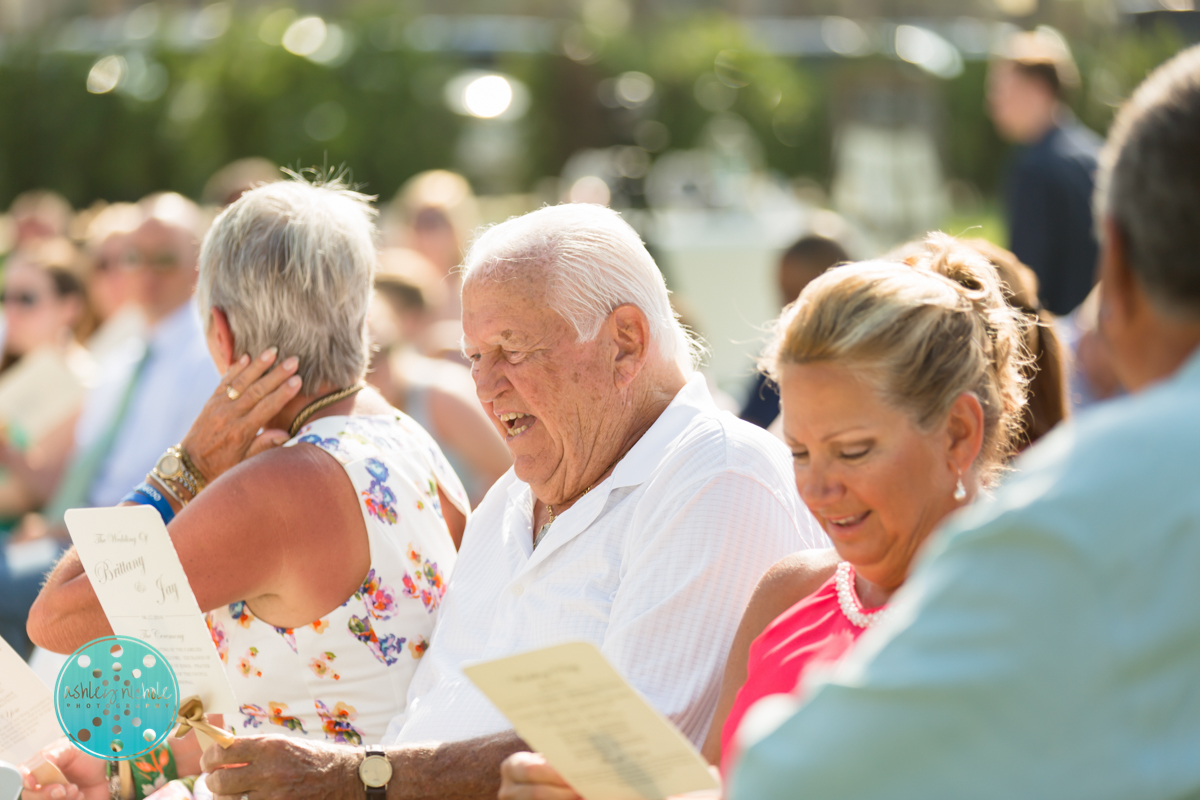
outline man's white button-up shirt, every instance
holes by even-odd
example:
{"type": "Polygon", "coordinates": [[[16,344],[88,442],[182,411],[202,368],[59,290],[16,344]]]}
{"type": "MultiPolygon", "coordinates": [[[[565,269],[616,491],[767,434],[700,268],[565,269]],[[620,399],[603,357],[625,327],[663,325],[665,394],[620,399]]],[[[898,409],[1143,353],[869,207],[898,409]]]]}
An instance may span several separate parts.
{"type": "Polygon", "coordinates": [[[392,721],[386,742],[459,741],[511,729],[511,725],[461,672],[460,666],[574,640],[592,641],[641,693],[697,744],[703,740],[715,707],[727,653],[753,588],[770,565],[800,549],[829,546],[827,540],[796,494],[789,452],[773,435],[716,408],[701,376],[695,374],[608,477],[557,518],[536,551],[532,549],[533,492],[510,471],[497,482],[471,517],[430,644],[411,683],[407,710],[392,721]]]}

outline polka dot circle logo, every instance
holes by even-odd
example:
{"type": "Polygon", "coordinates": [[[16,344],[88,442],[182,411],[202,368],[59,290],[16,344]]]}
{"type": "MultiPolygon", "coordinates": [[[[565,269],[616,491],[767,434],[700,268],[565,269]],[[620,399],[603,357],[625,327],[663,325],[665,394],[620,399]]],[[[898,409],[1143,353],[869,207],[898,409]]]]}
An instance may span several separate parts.
{"type": "Polygon", "coordinates": [[[94,756],[107,760],[128,760],[141,755],[161,744],[174,727],[179,703],[177,679],[171,666],[158,650],[138,639],[121,636],[110,636],[94,640],[76,650],[60,671],[55,688],[55,706],[60,726],[76,747],[94,756]]]}

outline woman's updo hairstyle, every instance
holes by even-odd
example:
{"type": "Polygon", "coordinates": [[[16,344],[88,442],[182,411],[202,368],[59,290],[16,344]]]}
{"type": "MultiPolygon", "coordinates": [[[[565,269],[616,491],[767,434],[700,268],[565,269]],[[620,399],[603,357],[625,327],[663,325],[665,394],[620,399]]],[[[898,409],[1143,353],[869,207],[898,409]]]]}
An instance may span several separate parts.
{"type": "Polygon", "coordinates": [[[946,416],[955,400],[964,392],[973,392],[983,407],[985,426],[983,444],[977,463],[982,478],[990,479],[1002,468],[1018,440],[1025,397],[1025,318],[1006,302],[995,268],[979,253],[945,234],[929,235],[923,248],[903,263],[875,261],[836,267],[811,282],[780,318],[774,341],[763,356],[763,367],[779,382],[782,365],[833,362],[855,369],[891,403],[912,415],[919,428],[931,429],[946,416]]]}

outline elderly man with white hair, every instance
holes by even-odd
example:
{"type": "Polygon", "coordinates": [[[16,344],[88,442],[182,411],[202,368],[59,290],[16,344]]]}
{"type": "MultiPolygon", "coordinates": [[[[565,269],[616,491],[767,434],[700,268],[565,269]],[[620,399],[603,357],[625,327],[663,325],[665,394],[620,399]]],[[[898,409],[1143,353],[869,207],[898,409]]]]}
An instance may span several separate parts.
{"type": "Polygon", "coordinates": [[[479,399],[505,437],[515,462],[472,516],[432,640],[410,687],[408,706],[390,725],[386,748],[349,748],[278,737],[242,738],[225,751],[215,747],[204,754],[210,787],[220,795],[253,798],[418,798],[494,798],[504,757],[526,748],[504,717],[465,679],[460,666],[572,640],[591,641],[657,707],[697,744],[704,738],[716,700],[726,653],[755,583],[773,563],[791,552],[826,541],[793,490],[789,454],[774,437],[717,409],[694,365],[696,344],[677,321],[660,273],[635,232],[614,212],[598,206],[570,205],[543,209],[489,229],[475,244],[466,262],[463,292],[464,351],[471,361],[479,399]]]}

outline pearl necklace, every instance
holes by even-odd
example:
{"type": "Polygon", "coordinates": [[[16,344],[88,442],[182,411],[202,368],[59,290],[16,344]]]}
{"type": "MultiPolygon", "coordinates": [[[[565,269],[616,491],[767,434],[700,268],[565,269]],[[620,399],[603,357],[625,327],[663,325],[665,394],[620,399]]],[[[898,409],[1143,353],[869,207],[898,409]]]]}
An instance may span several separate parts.
{"type": "Polygon", "coordinates": [[[884,613],[886,609],[882,609],[868,614],[862,610],[861,604],[853,588],[853,577],[850,562],[843,561],[838,564],[836,570],[836,586],[839,604],[843,613],[851,623],[860,628],[866,628],[875,624],[884,613]]]}

